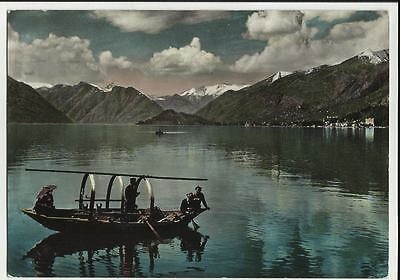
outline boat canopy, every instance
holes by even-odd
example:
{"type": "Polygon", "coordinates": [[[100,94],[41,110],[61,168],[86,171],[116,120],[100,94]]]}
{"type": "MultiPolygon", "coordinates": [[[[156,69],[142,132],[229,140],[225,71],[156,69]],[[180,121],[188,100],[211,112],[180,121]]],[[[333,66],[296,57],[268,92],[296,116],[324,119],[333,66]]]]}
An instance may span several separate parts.
{"type": "MultiPolygon", "coordinates": [[[[145,180],[147,184],[147,188],[149,193],[150,211],[152,211],[154,207],[154,197],[150,183],[147,179],[152,178],[152,179],[171,180],[204,181],[209,180],[204,178],[184,177],[159,176],[142,174],[114,173],[107,172],[87,171],[65,170],[45,169],[41,169],[27,168],[26,171],[41,172],[53,172],[62,173],[83,174],[80,188],[79,199],[76,200],[78,203],[80,211],[87,208],[83,202],[89,202],[89,209],[90,213],[93,213],[95,205],[95,202],[105,201],[105,209],[108,210],[110,209],[110,202],[116,202],[120,201],[121,203],[120,210],[121,208],[121,214],[124,210],[124,190],[122,188],[121,199],[111,199],[111,192],[115,179],[119,176],[124,176],[133,177],[137,178],[137,184],[139,185],[142,180],[145,180]],[[106,195],[106,199],[100,199],[96,198],[95,189],[95,184],[92,184],[90,199],[84,199],[85,190],[87,183],[87,179],[92,175],[106,175],[111,176],[108,183],[106,195]]],[[[43,187],[43,191],[50,192],[54,190],[56,186],[51,185],[43,187]]]]}

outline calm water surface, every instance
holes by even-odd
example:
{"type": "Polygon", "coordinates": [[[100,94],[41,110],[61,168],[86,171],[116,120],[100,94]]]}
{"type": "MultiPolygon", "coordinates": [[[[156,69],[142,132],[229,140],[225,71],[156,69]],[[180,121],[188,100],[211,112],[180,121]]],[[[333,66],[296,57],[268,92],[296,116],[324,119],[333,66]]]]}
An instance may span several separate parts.
{"type": "MultiPolygon", "coordinates": [[[[94,125],[8,125],[8,273],[13,276],[106,277],[132,276],[145,277],[382,277],[387,275],[388,249],[388,129],[252,128],[228,127],[167,127],[168,133],[160,137],[153,134],[157,127],[94,125]],[[190,232],[158,242],[137,237],[120,237],[100,238],[96,232],[91,236],[74,236],[58,234],[43,227],[21,213],[19,208],[32,206],[35,195],[42,185],[53,183],[59,186],[55,192],[55,202],[57,207],[77,207],[75,200],[79,195],[80,175],[26,172],[25,168],[85,170],[208,178],[202,187],[212,211],[205,212],[196,219],[201,226],[198,233],[190,232]]],[[[187,192],[192,190],[197,182],[152,180],[157,205],[164,209],[177,208],[187,192]]],[[[104,197],[108,177],[95,176],[97,197],[104,197]]],[[[138,202],[140,207],[147,207],[146,194],[144,188],[138,202]]],[[[121,194],[114,190],[112,196],[117,199],[121,194]]]]}

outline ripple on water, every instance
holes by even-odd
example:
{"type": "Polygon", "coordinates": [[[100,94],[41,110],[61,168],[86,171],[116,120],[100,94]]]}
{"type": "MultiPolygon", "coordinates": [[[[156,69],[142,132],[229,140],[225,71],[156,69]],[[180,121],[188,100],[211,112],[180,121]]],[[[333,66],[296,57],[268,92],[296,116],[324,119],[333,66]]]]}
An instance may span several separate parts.
{"type": "MultiPolygon", "coordinates": [[[[162,137],[150,136],[149,127],[123,126],[52,126],[53,133],[49,134],[47,126],[23,127],[21,133],[14,129],[14,137],[20,144],[10,147],[8,187],[8,226],[9,234],[8,253],[10,272],[24,276],[34,276],[37,272],[60,277],[106,277],[134,276],[155,277],[278,277],[380,277],[387,271],[388,240],[388,213],[386,168],[387,154],[384,149],[385,137],[379,143],[379,137],[365,149],[365,145],[353,137],[321,134],[322,130],[266,128],[251,131],[252,137],[243,137],[243,130],[232,127],[205,128],[197,129],[185,128],[189,133],[176,133],[162,137]],[[69,176],[37,175],[23,173],[23,166],[42,168],[57,168],[91,170],[137,171],[165,175],[205,177],[210,179],[204,183],[204,191],[211,210],[198,219],[204,234],[212,236],[204,249],[189,248],[178,239],[158,246],[160,255],[152,265],[147,247],[141,245],[126,249],[118,246],[96,250],[90,260],[86,251],[52,255],[47,245],[40,261],[29,259],[21,260],[21,256],[38,240],[42,240],[50,233],[20,213],[18,207],[30,206],[39,186],[54,180],[58,187],[55,199],[61,205],[75,206],[72,195],[79,194],[80,178],[74,179],[69,176]],[[348,170],[357,170],[356,176],[348,170]],[[355,156],[364,160],[354,161],[355,156]],[[202,260],[196,261],[197,254],[202,260]]],[[[180,182],[163,182],[155,195],[169,206],[178,205],[186,192],[193,189],[192,183],[180,182]],[[172,186],[171,191],[165,191],[164,186],[172,186]]],[[[101,180],[96,177],[96,185],[107,185],[108,179],[101,180]]],[[[176,127],[174,131],[178,132],[184,128],[176,127]]]]}

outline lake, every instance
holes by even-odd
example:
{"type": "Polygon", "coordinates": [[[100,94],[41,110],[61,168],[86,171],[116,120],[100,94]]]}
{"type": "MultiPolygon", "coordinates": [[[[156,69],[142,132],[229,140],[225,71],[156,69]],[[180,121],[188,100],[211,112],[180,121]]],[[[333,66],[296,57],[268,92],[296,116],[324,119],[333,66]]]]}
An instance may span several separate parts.
{"type": "MultiPolygon", "coordinates": [[[[388,172],[389,130],[380,128],[338,128],[218,127],[176,126],[163,127],[168,132],[161,136],[155,136],[156,126],[114,125],[47,125],[9,124],[8,128],[7,245],[8,274],[15,276],[95,277],[284,277],[385,277],[388,271],[388,172]],[[168,238],[159,243],[155,240],[98,238],[98,233],[80,237],[59,234],[43,227],[18,210],[32,206],[37,193],[44,184],[58,185],[54,195],[56,207],[77,207],[81,176],[72,174],[27,172],[26,168],[61,169],[208,178],[207,182],[200,182],[211,210],[203,213],[196,220],[200,227],[198,232],[190,231],[185,235],[168,238]]],[[[154,189],[156,204],[163,209],[177,208],[187,192],[195,190],[196,181],[150,180],[154,189]]],[[[96,196],[105,198],[105,187],[109,178],[105,176],[95,176],[96,196]]],[[[141,194],[138,198],[139,207],[147,207],[146,189],[141,187],[141,194]]],[[[112,195],[117,198],[120,194],[115,190],[112,195]]],[[[129,178],[123,178],[126,186],[129,178]]]]}

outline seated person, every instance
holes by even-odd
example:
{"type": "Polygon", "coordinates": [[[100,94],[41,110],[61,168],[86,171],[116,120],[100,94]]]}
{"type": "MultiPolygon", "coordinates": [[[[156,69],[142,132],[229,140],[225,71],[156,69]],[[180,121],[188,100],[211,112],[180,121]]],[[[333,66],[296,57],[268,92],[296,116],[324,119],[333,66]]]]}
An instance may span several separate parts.
{"type": "Polygon", "coordinates": [[[189,211],[193,210],[193,193],[187,193],[186,196],[186,198],[182,200],[180,208],[180,211],[184,213],[187,212],[191,212],[189,211]]]}
{"type": "Polygon", "coordinates": [[[50,210],[55,208],[54,204],[53,193],[53,192],[56,187],[55,185],[46,185],[48,186],[43,186],[41,191],[38,193],[36,202],[33,209],[38,212],[50,210]]]}

